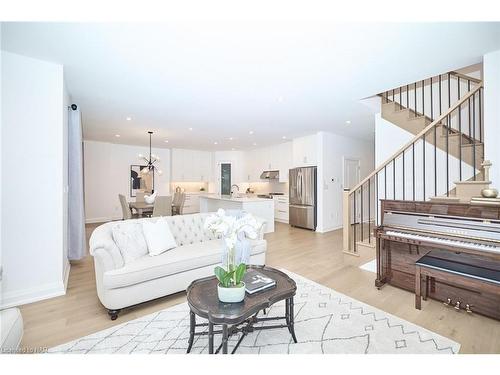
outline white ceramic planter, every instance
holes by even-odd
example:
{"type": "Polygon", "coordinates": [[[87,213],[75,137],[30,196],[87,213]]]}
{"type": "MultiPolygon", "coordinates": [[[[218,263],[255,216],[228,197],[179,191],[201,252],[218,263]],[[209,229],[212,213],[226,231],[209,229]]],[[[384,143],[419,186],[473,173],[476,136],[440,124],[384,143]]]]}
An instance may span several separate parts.
{"type": "Polygon", "coordinates": [[[227,288],[221,287],[219,283],[217,287],[218,289],[218,297],[221,302],[228,303],[236,303],[241,302],[244,300],[245,294],[245,285],[243,282],[241,287],[235,287],[227,288]]]}

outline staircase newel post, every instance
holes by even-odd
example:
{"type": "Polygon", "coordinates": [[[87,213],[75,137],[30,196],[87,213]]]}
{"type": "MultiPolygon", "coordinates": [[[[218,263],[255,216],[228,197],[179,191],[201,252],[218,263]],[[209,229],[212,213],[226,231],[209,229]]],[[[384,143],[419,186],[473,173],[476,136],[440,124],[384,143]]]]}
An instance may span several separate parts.
{"type": "Polygon", "coordinates": [[[351,252],[350,245],[351,241],[350,240],[350,218],[351,216],[349,198],[349,189],[344,189],[343,192],[343,248],[344,252],[351,252]]]}

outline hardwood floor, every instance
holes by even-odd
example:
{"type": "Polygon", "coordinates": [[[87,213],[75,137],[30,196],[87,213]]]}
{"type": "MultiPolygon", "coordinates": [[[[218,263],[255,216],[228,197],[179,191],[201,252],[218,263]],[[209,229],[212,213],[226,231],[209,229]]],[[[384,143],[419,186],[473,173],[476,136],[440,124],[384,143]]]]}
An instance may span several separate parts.
{"type": "MultiPolygon", "coordinates": [[[[324,234],[320,234],[277,223],[276,232],[266,235],[268,242],[267,264],[273,266],[287,269],[333,289],[461,343],[461,353],[500,353],[500,322],[475,314],[470,315],[446,308],[438,301],[423,301],[423,309],[419,311],[414,308],[414,294],[389,286],[377,290],[374,286],[375,274],[348,264],[344,260],[342,250],[342,231],[338,230],[324,234]]],[[[23,306],[21,308],[25,324],[25,334],[23,340],[23,347],[51,347],[77,338],[185,301],[185,293],[180,293],[153,301],[134,308],[123,310],[116,322],[111,321],[97,298],[92,257],[72,263],[67,295],[23,306]]],[[[87,225],[88,238],[96,225],[87,225]]]]}

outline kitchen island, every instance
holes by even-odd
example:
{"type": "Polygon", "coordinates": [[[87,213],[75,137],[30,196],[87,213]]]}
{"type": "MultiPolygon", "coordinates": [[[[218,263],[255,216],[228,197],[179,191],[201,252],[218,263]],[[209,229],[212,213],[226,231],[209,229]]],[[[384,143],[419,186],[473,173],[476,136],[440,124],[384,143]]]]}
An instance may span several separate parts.
{"type": "Polygon", "coordinates": [[[260,198],[256,197],[235,197],[213,194],[207,194],[199,196],[200,204],[200,212],[215,212],[221,208],[225,210],[241,210],[249,213],[266,221],[264,229],[264,233],[274,232],[274,203],[273,199],[260,198]]]}

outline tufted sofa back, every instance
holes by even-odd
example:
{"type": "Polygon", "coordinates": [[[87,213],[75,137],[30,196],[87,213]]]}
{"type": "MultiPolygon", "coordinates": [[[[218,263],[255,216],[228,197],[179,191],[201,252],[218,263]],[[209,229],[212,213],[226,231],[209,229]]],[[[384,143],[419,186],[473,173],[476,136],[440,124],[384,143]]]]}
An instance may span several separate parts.
{"type": "Polygon", "coordinates": [[[178,246],[182,246],[200,242],[209,241],[217,238],[215,235],[208,231],[204,230],[205,219],[213,213],[198,213],[200,214],[195,214],[171,216],[165,217],[168,223],[173,236],[178,246]]]}
{"type": "MultiPolygon", "coordinates": [[[[213,213],[197,213],[199,214],[182,215],[162,217],[166,219],[178,246],[182,246],[218,239],[215,235],[208,231],[204,230],[204,223],[207,217],[213,213]]],[[[91,255],[98,249],[104,249],[108,254],[113,264],[112,268],[120,268],[124,266],[124,261],[118,248],[114,242],[112,234],[113,227],[124,221],[115,221],[106,223],[96,228],[92,234],[89,242],[89,246],[91,255]]],[[[142,222],[147,221],[156,222],[160,217],[148,218],[126,220],[128,222],[142,222]]]]}

